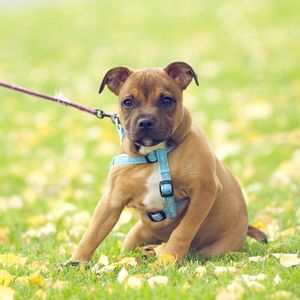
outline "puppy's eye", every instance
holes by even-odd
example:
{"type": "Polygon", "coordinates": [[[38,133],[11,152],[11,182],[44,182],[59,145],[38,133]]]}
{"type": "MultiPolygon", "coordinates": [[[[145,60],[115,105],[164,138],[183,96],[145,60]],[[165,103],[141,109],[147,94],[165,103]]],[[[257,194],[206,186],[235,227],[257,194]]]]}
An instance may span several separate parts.
{"type": "Polygon", "coordinates": [[[129,108],[131,108],[134,104],[133,100],[129,99],[125,99],[122,103],[124,107],[129,108]]]}
{"type": "Polygon", "coordinates": [[[165,106],[169,106],[174,103],[174,99],[173,99],[170,97],[166,96],[164,97],[160,100],[160,104],[164,105],[165,106]]]}

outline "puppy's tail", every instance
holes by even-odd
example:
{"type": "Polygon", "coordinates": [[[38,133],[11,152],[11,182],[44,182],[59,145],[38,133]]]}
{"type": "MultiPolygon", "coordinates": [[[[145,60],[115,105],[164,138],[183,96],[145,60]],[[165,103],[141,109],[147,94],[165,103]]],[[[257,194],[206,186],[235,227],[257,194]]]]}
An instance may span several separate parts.
{"type": "Polygon", "coordinates": [[[252,238],[253,238],[259,242],[264,243],[268,243],[267,236],[261,231],[255,227],[250,225],[248,225],[247,235],[252,238]]]}

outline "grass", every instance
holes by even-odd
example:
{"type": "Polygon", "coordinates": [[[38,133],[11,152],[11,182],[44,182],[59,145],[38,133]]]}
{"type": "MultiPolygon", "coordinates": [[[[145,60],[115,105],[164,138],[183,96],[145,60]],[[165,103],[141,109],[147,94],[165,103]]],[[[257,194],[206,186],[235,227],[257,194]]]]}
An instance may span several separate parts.
{"type": "MultiPolygon", "coordinates": [[[[45,291],[47,299],[149,299],[214,299],[218,289],[232,282],[242,274],[266,274],[267,278],[262,283],[267,289],[260,291],[242,285],[244,289],[243,299],[279,299],[278,291],[287,290],[289,299],[299,299],[300,268],[296,267],[286,268],[273,256],[260,263],[250,263],[248,257],[278,252],[299,254],[300,244],[299,228],[300,168],[300,118],[299,44],[297,39],[299,26],[298,13],[300,6],[299,1],[201,1],[191,0],[183,2],[163,1],[65,1],[39,4],[30,1],[16,5],[0,3],[0,79],[52,94],[60,90],[71,99],[112,112],[117,110],[116,98],[106,90],[100,97],[97,91],[101,78],[109,68],[119,65],[127,65],[133,68],[153,66],[164,66],[175,60],[187,61],[194,67],[200,78],[200,88],[192,84],[185,93],[186,106],[191,110],[195,122],[204,128],[216,152],[239,179],[247,195],[250,221],[258,225],[268,233],[271,242],[266,246],[248,240],[241,252],[214,258],[207,262],[198,255],[190,255],[181,265],[188,267],[183,274],[178,266],[157,271],[169,278],[168,286],[152,289],[146,284],[136,291],[117,282],[118,269],[99,278],[92,271],[67,268],[59,271],[53,266],[67,260],[87,225],[89,217],[106,186],[106,178],[111,158],[118,150],[118,137],[109,121],[99,121],[86,115],[11,92],[0,90],[0,133],[0,228],[8,228],[9,232],[0,236],[0,254],[13,253],[28,257],[28,262],[37,261],[48,264],[50,272],[41,273],[43,277],[67,282],[62,288],[56,288],[48,281],[48,286],[9,284],[15,291],[15,299],[43,298],[37,291],[45,291]],[[220,276],[214,275],[214,266],[238,266],[238,274],[227,273],[220,276]],[[195,268],[200,265],[207,266],[207,273],[199,279],[195,275],[195,268]],[[47,224],[55,230],[38,233],[47,224]],[[273,280],[277,273],[283,280],[276,285],[273,280]]],[[[96,263],[101,254],[107,255],[111,263],[117,260],[120,245],[126,233],[136,220],[135,216],[109,236],[95,254],[91,264],[96,263]]],[[[26,265],[21,267],[6,267],[0,264],[1,268],[16,276],[32,273],[26,265]]],[[[131,275],[151,272],[144,259],[140,265],[127,269],[131,275]]],[[[139,251],[127,255],[140,256],[139,251]]]]}

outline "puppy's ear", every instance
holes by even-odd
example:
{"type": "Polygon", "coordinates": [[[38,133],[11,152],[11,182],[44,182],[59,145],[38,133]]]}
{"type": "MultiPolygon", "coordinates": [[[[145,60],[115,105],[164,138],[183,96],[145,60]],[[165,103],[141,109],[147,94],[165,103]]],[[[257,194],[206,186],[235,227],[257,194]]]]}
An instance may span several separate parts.
{"type": "Polygon", "coordinates": [[[99,89],[99,93],[101,93],[106,85],[107,85],[110,90],[115,94],[118,95],[122,86],[129,76],[131,75],[132,71],[130,70],[126,67],[115,67],[117,68],[110,69],[106,74],[103,79],[99,89]]]}
{"type": "Polygon", "coordinates": [[[193,78],[194,78],[196,84],[199,85],[197,74],[194,71],[191,66],[190,67],[187,63],[181,62],[174,62],[165,67],[164,69],[171,78],[176,81],[182,90],[183,90],[189,85],[193,78]]]}

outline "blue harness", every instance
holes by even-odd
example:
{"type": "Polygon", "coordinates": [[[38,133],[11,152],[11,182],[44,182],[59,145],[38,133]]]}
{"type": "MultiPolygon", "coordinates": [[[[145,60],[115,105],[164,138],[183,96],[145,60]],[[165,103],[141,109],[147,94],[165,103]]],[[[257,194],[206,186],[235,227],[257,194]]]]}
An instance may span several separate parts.
{"type": "MultiPolygon", "coordinates": [[[[178,214],[177,215],[177,210],[188,198],[188,196],[175,203],[174,195],[174,191],[170,173],[167,154],[175,147],[173,146],[160,149],[158,149],[151,152],[144,156],[133,157],[126,154],[121,154],[114,157],[112,161],[112,165],[131,164],[137,164],[154,163],[158,162],[160,172],[162,180],[159,183],[159,187],[160,193],[164,200],[165,205],[165,209],[161,210],[162,211],[148,212],[147,214],[151,221],[158,222],[162,221],[167,218],[176,218],[178,214]]],[[[124,137],[120,134],[121,141],[124,137]]]]}

